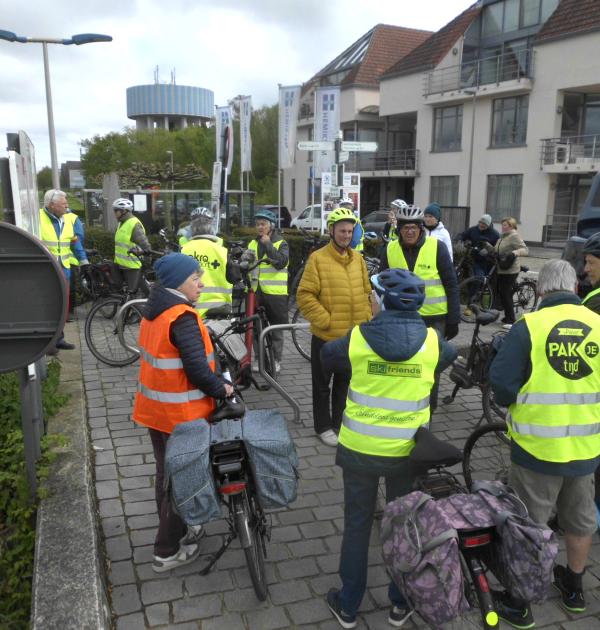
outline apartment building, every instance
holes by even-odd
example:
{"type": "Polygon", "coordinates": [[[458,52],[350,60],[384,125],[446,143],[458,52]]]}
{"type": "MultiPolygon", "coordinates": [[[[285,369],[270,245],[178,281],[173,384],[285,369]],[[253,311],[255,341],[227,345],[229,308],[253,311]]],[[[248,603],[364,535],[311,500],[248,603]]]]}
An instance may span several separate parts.
{"type": "MultiPolygon", "coordinates": [[[[379,150],[366,165],[361,157],[352,156],[362,176],[362,197],[371,207],[384,205],[397,195],[422,206],[434,200],[445,206],[469,206],[472,223],[485,211],[498,220],[507,215],[517,217],[522,235],[530,242],[561,243],[574,232],[578,212],[600,163],[600,12],[597,0],[480,0],[381,73],[379,77],[379,150]],[[400,130],[404,131],[401,148],[413,156],[414,169],[399,168],[391,159],[400,130]]],[[[399,166],[411,166],[406,160],[399,166]]]]}

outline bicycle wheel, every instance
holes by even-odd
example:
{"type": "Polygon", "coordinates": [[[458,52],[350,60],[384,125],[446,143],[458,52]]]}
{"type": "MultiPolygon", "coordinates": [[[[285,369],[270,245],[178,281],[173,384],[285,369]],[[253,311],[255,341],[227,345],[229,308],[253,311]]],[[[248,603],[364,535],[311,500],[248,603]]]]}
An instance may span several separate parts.
{"type": "Polygon", "coordinates": [[[531,280],[524,280],[517,283],[513,295],[514,310],[516,318],[519,318],[522,314],[530,312],[535,310],[538,301],[537,288],[535,281],[531,280]]]}
{"type": "Polygon", "coordinates": [[[470,310],[470,305],[474,304],[481,308],[486,310],[492,308],[494,297],[491,286],[482,277],[472,277],[463,281],[458,285],[461,316],[461,320],[468,323],[475,323],[475,314],[470,310]]]}
{"type": "Polygon", "coordinates": [[[100,361],[111,366],[125,366],[135,362],[138,358],[139,354],[123,346],[119,340],[116,315],[122,303],[122,298],[110,297],[105,300],[94,305],[89,311],[85,321],[84,332],[87,345],[94,356],[100,361]],[[113,312],[112,318],[105,317],[108,312],[113,312]]]}
{"type": "MultiPolygon", "coordinates": [[[[502,423],[506,421],[506,415],[507,411],[506,407],[499,405],[495,400],[494,394],[489,383],[486,383],[481,386],[483,412],[487,423],[489,424],[502,423]]],[[[506,434],[502,434],[506,440],[508,443],[508,437],[506,434]]]]}
{"type": "Polygon", "coordinates": [[[243,493],[231,496],[234,518],[234,526],[244,552],[250,576],[257,597],[261,602],[266,599],[268,592],[264,563],[265,554],[263,537],[264,533],[264,527],[263,518],[258,509],[254,498],[249,500],[246,490],[243,493]]]}
{"type": "Polygon", "coordinates": [[[495,423],[478,427],[468,438],[463,449],[463,473],[467,487],[471,490],[473,482],[479,480],[499,480],[507,484],[510,465],[510,445],[506,435],[507,427],[506,423],[495,423]]]}
{"type": "Polygon", "coordinates": [[[288,312],[290,313],[294,312],[297,308],[297,304],[296,297],[298,286],[300,282],[304,269],[304,263],[297,271],[294,276],[289,286],[288,295],[288,312]]]}
{"type": "Polygon", "coordinates": [[[265,370],[275,381],[277,378],[276,362],[275,357],[272,337],[270,334],[265,337],[265,370]]]}
{"type": "MultiPolygon", "coordinates": [[[[292,329],[292,339],[295,346],[298,351],[306,360],[310,361],[311,355],[311,336],[310,329],[306,328],[307,329],[292,329]]],[[[293,315],[291,323],[293,324],[308,323],[298,308],[293,315]]]]}
{"type": "Polygon", "coordinates": [[[119,340],[125,349],[139,354],[139,330],[143,315],[141,309],[142,305],[147,300],[136,300],[134,301],[125,303],[120,309],[117,314],[117,328],[119,340]]]}

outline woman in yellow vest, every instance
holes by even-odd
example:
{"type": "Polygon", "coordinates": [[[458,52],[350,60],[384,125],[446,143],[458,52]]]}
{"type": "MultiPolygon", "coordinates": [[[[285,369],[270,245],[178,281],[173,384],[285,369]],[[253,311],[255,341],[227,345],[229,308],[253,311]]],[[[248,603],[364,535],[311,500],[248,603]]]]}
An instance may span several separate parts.
{"type": "Polygon", "coordinates": [[[133,204],[129,199],[119,198],[113,202],[112,207],[116,218],[119,223],[115,236],[115,252],[114,261],[117,265],[126,283],[130,293],[135,293],[140,285],[142,263],[138,257],[128,253],[130,249],[135,248],[147,252],[151,247],[143,225],[139,219],[132,214],[133,204]]]}
{"type": "MultiPolygon", "coordinates": [[[[336,462],[343,470],[344,494],[344,529],[340,560],[341,589],[332,588],[326,597],[329,608],[344,628],[356,626],[356,615],[366,588],[369,542],[380,477],[386,477],[386,500],[390,501],[411,491],[414,475],[407,459],[414,446],[414,435],[418,428],[429,423],[429,399],[436,372],[443,370],[456,358],[456,351],[432,328],[427,328],[417,311],[425,300],[425,286],[423,281],[409,270],[389,269],[371,278],[381,310],[371,321],[355,326],[347,336],[324,344],[321,354],[324,369],[352,375],[337,450],[336,462]]],[[[412,611],[394,584],[390,583],[388,595],[392,605],[389,617],[390,624],[400,627],[412,611]]]]}
{"type": "MultiPolygon", "coordinates": [[[[288,245],[276,228],[277,218],[274,213],[268,210],[264,210],[255,214],[255,222],[258,238],[251,240],[247,248],[254,252],[258,260],[264,260],[269,261],[259,265],[256,292],[258,303],[265,307],[267,318],[271,325],[288,324],[288,274],[289,252],[288,245]]],[[[280,370],[283,347],[283,331],[277,331],[272,334],[276,372],[280,370]]],[[[259,367],[255,366],[254,370],[258,371],[259,367]]]]}
{"type": "Polygon", "coordinates": [[[215,401],[232,395],[233,387],[215,374],[215,362],[212,343],[208,332],[194,308],[203,288],[202,273],[196,260],[180,253],[172,253],[158,260],[154,266],[159,283],[152,288],[140,328],[139,342],[141,351],[139,381],[133,412],[134,421],[148,428],[153,447],[156,464],[155,488],[159,525],[154,544],[153,571],[160,573],[194,561],[200,553],[199,539],[203,533],[201,527],[188,528],[173,510],[164,487],[164,461],[166,444],[169,436],[177,424],[208,417],[215,408],[215,401]]]}

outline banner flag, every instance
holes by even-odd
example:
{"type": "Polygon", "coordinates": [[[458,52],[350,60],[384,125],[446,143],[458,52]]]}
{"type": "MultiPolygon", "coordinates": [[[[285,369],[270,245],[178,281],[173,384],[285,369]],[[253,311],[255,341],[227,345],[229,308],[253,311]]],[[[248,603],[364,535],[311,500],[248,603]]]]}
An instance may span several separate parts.
{"type": "Polygon", "coordinates": [[[233,132],[233,118],[230,106],[216,107],[216,161],[221,161],[229,173],[231,173],[233,158],[234,141],[233,132]]]}
{"type": "MultiPolygon", "coordinates": [[[[337,87],[321,87],[316,89],[316,109],[314,123],[314,141],[329,141],[333,142],[337,137],[340,127],[340,89],[338,85],[337,87]]],[[[331,166],[334,162],[334,151],[318,151],[314,153],[314,163],[316,173],[320,173],[324,171],[330,171],[331,166]]]]}
{"type": "Polygon", "coordinates": [[[301,89],[301,86],[279,87],[279,169],[291,168],[294,164],[295,160],[296,138],[296,130],[301,89]]]}
{"type": "Polygon", "coordinates": [[[241,172],[248,172],[252,170],[252,161],[251,156],[252,152],[251,129],[251,96],[245,96],[240,99],[240,145],[241,167],[241,172]]]}

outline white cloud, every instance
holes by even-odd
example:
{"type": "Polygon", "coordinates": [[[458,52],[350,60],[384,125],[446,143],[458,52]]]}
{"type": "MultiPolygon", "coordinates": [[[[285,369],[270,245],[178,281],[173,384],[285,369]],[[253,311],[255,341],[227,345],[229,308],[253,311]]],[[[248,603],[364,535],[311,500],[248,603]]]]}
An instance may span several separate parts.
{"type": "MultiPolygon", "coordinates": [[[[113,42],[76,46],[49,46],[50,66],[59,161],[79,158],[79,140],[112,131],[118,131],[134,123],[126,118],[125,91],[128,86],[153,83],[154,66],[159,65],[161,80],[169,80],[171,69],[176,68],[176,83],[205,87],[215,92],[215,103],[222,104],[237,93],[252,94],[255,106],[276,103],[278,83],[291,84],[304,82],[378,22],[431,30],[438,29],[471,4],[468,0],[421,0],[418,4],[404,0],[332,0],[326,3],[316,0],[172,0],[168,3],[151,0],[124,1],[120,0],[56,0],[51,4],[43,0],[3,6],[1,28],[27,36],[64,37],[83,32],[106,33],[113,36],[113,42]]],[[[35,143],[38,169],[50,162],[41,45],[0,42],[0,143],[6,132],[24,129],[35,143]]]]}

